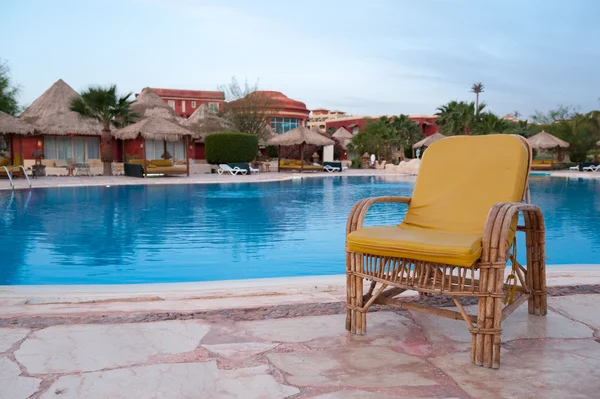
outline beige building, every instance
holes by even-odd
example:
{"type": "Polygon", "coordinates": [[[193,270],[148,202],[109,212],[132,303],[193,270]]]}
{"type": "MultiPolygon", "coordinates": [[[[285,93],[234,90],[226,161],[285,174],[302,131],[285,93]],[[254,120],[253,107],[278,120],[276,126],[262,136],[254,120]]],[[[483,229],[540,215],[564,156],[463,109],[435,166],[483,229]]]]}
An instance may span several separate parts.
{"type": "Polygon", "coordinates": [[[312,110],[311,114],[307,123],[307,127],[312,130],[322,133],[326,132],[326,122],[334,120],[341,118],[346,117],[346,113],[342,111],[336,110],[329,110],[321,108],[312,110]]]}

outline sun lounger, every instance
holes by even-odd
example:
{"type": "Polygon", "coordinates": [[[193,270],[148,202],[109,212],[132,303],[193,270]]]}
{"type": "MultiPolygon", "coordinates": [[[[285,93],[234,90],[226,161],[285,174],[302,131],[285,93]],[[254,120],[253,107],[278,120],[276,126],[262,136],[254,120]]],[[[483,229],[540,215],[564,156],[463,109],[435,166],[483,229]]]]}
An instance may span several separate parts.
{"type": "Polygon", "coordinates": [[[253,167],[249,166],[250,173],[252,174],[256,174],[260,172],[260,169],[256,168],[251,168],[253,167]]]}
{"type": "Polygon", "coordinates": [[[456,136],[435,142],[425,151],[412,197],[376,197],[362,199],[352,208],[347,222],[346,237],[347,310],[346,329],[356,334],[366,333],[367,311],[371,305],[386,305],[393,308],[419,311],[452,319],[463,320],[472,336],[471,360],[478,365],[498,369],[500,361],[502,322],[523,303],[528,302],[529,314],[546,315],[547,307],[545,268],[545,232],[543,216],[539,208],[528,203],[528,177],[531,164],[531,148],[524,138],[512,135],[490,135],[486,136],[456,136]],[[403,222],[391,226],[362,226],[368,210],[372,205],[383,202],[409,205],[403,222]],[[408,290],[431,295],[450,296],[458,311],[405,301],[395,297],[408,290]],[[521,264],[516,257],[516,229],[525,234],[527,262],[521,264]],[[475,298],[479,299],[475,315],[470,315],[463,306],[460,298],[475,298]],[[504,273],[509,262],[512,270],[505,284],[504,273]],[[372,281],[367,292],[363,292],[364,279],[372,281]],[[517,227],[519,213],[523,215],[523,224],[517,227]]]}
{"type": "Polygon", "coordinates": [[[247,175],[247,170],[239,168],[240,167],[236,166],[233,168],[226,164],[220,164],[218,169],[217,172],[219,175],[223,174],[224,172],[228,173],[232,175],[236,175],[239,173],[243,175],[247,175]]]}
{"type": "Polygon", "coordinates": [[[583,171],[596,172],[600,171],[600,165],[595,166],[591,165],[590,166],[584,167],[583,166],[583,171]]]}

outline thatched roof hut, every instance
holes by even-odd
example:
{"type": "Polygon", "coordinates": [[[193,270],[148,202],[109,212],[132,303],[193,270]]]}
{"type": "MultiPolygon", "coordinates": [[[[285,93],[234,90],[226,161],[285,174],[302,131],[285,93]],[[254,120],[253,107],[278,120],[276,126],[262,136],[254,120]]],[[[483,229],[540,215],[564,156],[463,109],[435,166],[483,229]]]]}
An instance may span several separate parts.
{"type": "Polygon", "coordinates": [[[350,132],[343,127],[341,127],[335,131],[332,136],[332,137],[337,139],[344,148],[346,148],[348,144],[351,140],[353,136],[350,132]]]}
{"type": "Polygon", "coordinates": [[[102,125],[98,122],[90,118],[86,118],[75,112],[70,110],[70,105],[73,98],[80,98],[78,93],[61,79],[59,79],[27,108],[18,118],[34,126],[37,131],[43,134],[58,135],[65,135],[72,134],[92,136],[98,136],[102,134],[102,125]]]}
{"type": "Polygon", "coordinates": [[[432,135],[431,135],[420,141],[414,144],[413,144],[412,148],[415,149],[423,147],[427,147],[434,143],[434,142],[438,141],[447,137],[447,136],[444,135],[440,133],[436,133],[432,135]]]}
{"type": "Polygon", "coordinates": [[[188,119],[184,120],[183,126],[195,133],[194,137],[202,141],[206,136],[210,134],[224,132],[231,129],[230,128],[225,120],[209,110],[207,104],[202,104],[192,113],[188,119]]]}
{"type": "Polygon", "coordinates": [[[304,145],[304,144],[322,146],[333,145],[334,141],[326,137],[303,126],[300,126],[278,135],[268,140],[268,145],[279,145],[283,146],[304,145]]]}
{"type": "Polygon", "coordinates": [[[33,134],[35,129],[33,125],[0,111],[0,134],[13,134],[22,135],[33,134]]]}
{"type": "Polygon", "coordinates": [[[179,141],[186,137],[193,137],[194,133],[178,124],[157,116],[150,116],[135,123],[113,132],[113,136],[122,140],[130,140],[138,138],[140,136],[144,139],[148,140],[171,141],[179,141]]]}
{"type": "Polygon", "coordinates": [[[184,123],[184,119],[176,113],[174,109],[169,106],[164,100],[148,87],[146,87],[140,93],[130,107],[133,111],[137,112],[142,118],[145,118],[153,116],[168,120],[168,121],[180,124],[184,123]]]}
{"type": "Polygon", "coordinates": [[[299,145],[300,149],[301,167],[300,172],[302,173],[304,169],[304,146],[307,145],[325,146],[330,145],[335,145],[334,141],[326,137],[303,126],[299,126],[284,133],[276,135],[276,136],[268,140],[268,145],[286,146],[299,145]]]}
{"type": "Polygon", "coordinates": [[[554,136],[542,130],[541,132],[527,139],[532,148],[539,149],[546,149],[563,148],[567,148],[571,145],[569,143],[554,136]]]}

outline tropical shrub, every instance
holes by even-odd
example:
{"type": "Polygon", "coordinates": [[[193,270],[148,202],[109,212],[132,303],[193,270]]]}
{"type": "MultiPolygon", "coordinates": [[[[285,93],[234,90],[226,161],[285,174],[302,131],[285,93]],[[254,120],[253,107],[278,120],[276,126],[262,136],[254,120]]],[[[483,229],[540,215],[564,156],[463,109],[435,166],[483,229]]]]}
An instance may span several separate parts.
{"type": "Polygon", "coordinates": [[[356,157],[351,160],[351,168],[357,169],[361,169],[362,167],[362,160],[360,157],[356,157]]]}
{"type": "Polygon", "coordinates": [[[205,153],[208,164],[216,164],[242,162],[250,162],[255,158],[258,151],[258,137],[252,134],[232,132],[226,132],[222,133],[218,133],[206,136],[205,141],[205,153]]]}

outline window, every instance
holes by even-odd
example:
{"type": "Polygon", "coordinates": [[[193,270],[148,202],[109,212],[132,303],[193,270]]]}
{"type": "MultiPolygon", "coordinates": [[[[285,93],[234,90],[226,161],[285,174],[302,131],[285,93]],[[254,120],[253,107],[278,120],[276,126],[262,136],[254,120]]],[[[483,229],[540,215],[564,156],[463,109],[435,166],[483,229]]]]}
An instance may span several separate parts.
{"type": "Polygon", "coordinates": [[[57,136],[44,136],[44,157],[47,159],[57,159],[68,160],[69,158],[73,158],[80,162],[84,162],[90,159],[99,159],[100,141],[99,137],[79,137],[57,136]]]}
{"type": "Polygon", "coordinates": [[[219,104],[213,102],[208,104],[209,110],[210,112],[217,113],[219,112],[219,104]]]}
{"type": "Polygon", "coordinates": [[[186,110],[186,104],[185,100],[182,100],[181,105],[182,103],[182,112],[185,112],[186,110]]]}
{"type": "Polygon", "coordinates": [[[173,100],[168,100],[168,104],[171,108],[175,109],[175,101],[173,100]]]}
{"type": "MultiPolygon", "coordinates": [[[[164,153],[165,146],[165,142],[161,140],[145,140],[145,146],[146,158],[149,160],[158,159],[162,159],[161,157],[164,153]]],[[[184,143],[182,140],[175,142],[166,142],[166,147],[167,151],[171,154],[173,160],[181,160],[185,159],[185,152],[184,143]]]]}
{"type": "Polygon", "coordinates": [[[191,101],[191,106],[194,110],[197,106],[196,103],[196,101],[191,101]]]}
{"type": "Polygon", "coordinates": [[[300,124],[300,120],[296,118],[271,118],[271,129],[278,134],[286,132],[292,129],[297,128],[300,124]]]}

